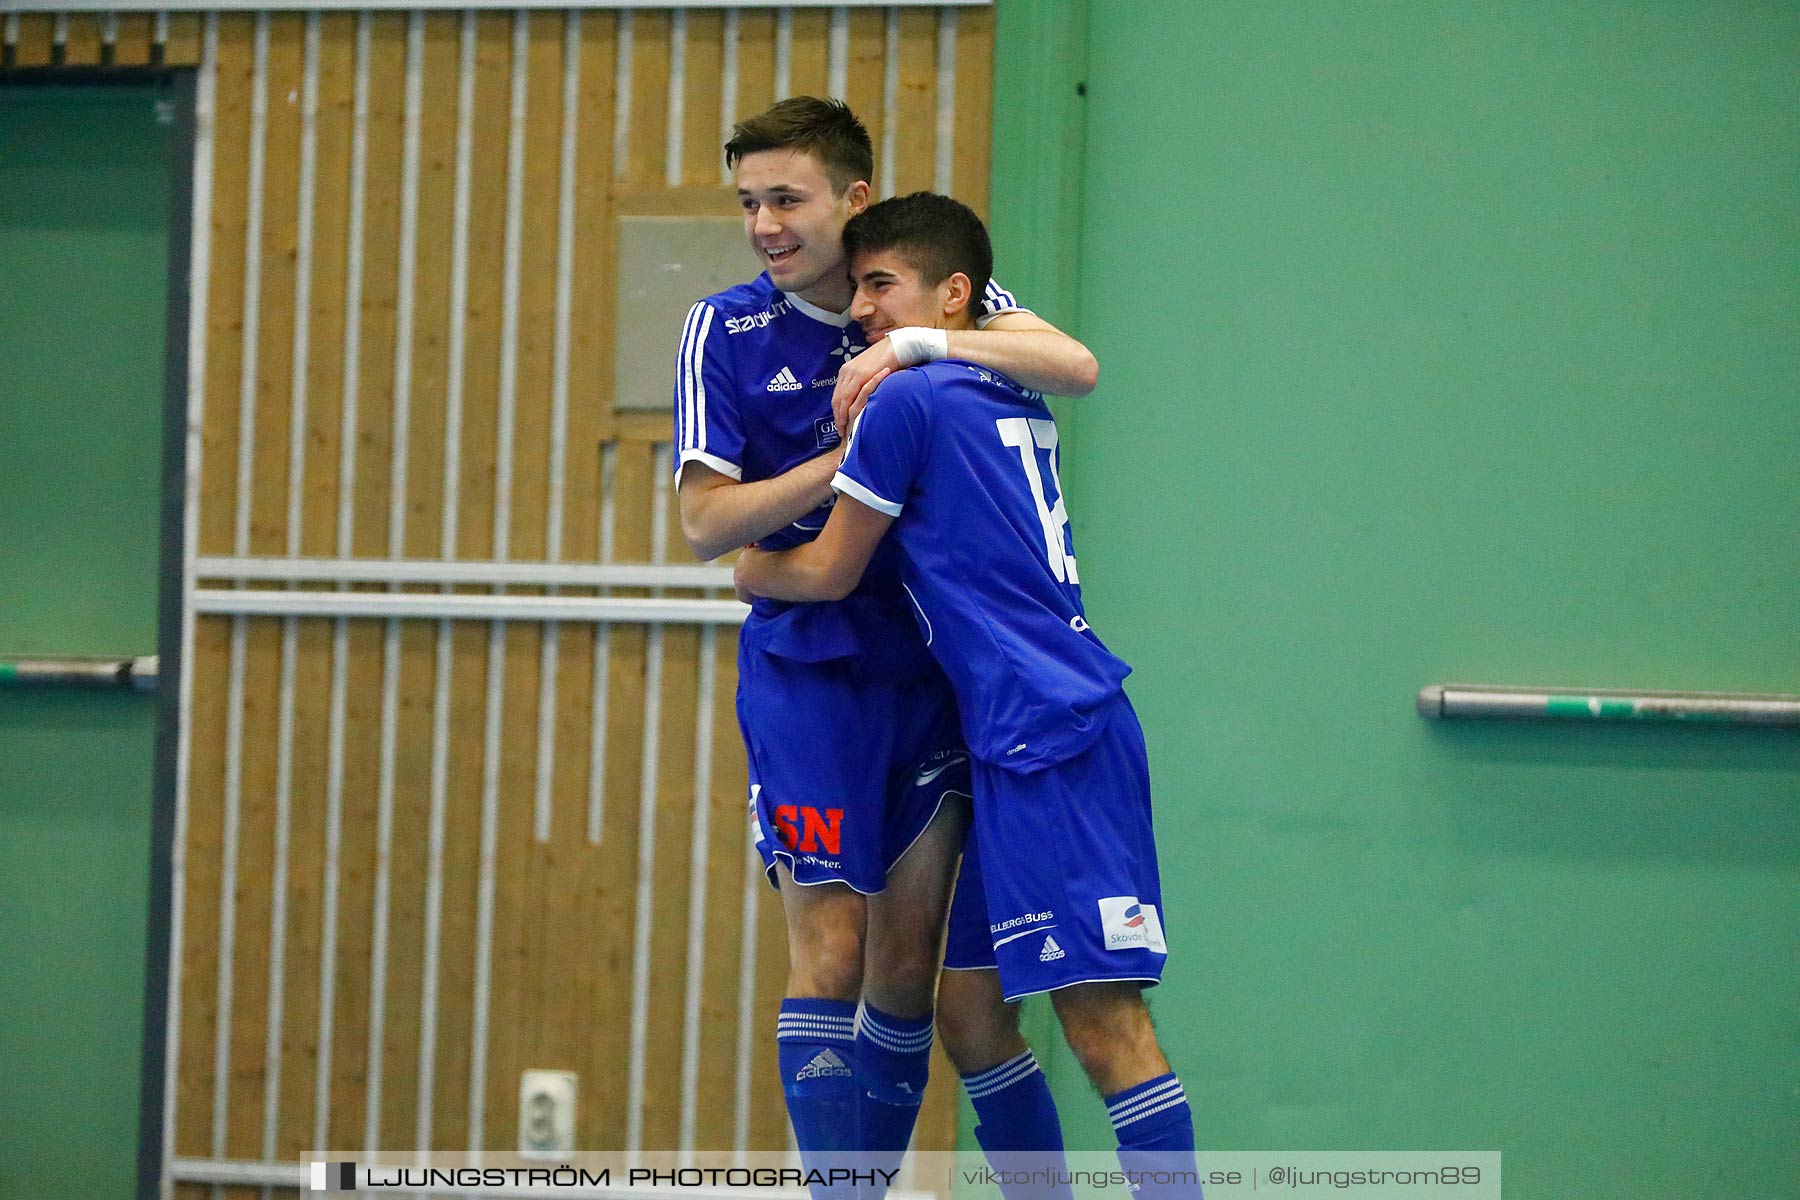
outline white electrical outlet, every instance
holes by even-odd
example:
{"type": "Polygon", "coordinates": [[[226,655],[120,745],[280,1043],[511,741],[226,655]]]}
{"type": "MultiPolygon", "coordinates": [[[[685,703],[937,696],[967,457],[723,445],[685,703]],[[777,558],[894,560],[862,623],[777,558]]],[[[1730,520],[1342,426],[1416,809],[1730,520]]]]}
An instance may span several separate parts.
{"type": "Polygon", "coordinates": [[[520,1096],[519,1151],[521,1157],[532,1159],[561,1160],[570,1156],[574,1148],[575,1114],[577,1077],[575,1073],[547,1070],[525,1070],[522,1075],[520,1096]]]}

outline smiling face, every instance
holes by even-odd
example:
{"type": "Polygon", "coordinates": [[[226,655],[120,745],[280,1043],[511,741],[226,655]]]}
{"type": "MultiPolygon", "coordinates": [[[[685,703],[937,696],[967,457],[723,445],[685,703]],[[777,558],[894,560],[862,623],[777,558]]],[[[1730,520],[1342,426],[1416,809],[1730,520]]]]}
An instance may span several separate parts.
{"type": "Polygon", "coordinates": [[[868,205],[868,182],[856,181],[837,195],[823,166],[810,152],[775,148],[745,155],[736,167],[737,189],[749,242],[777,287],[823,308],[840,312],[848,302],[851,290],[845,266],[841,232],[847,220],[868,205]]]}
{"type": "Polygon", "coordinates": [[[854,291],[849,314],[861,324],[871,345],[896,328],[911,326],[956,329],[973,327],[969,305],[972,293],[969,276],[956,271],[937,284],[927,284],[918,268],[911,263],[895,248],[859,252],[849,265],[854,291]]]}

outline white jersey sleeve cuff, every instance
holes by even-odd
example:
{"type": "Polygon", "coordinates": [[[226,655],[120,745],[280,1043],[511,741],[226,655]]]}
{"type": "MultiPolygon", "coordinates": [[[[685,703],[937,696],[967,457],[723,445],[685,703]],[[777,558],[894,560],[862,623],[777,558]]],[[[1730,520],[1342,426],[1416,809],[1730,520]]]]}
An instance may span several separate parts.
{"type": "Polygon", "coordinates": [[[831,479],[833,489],[891,517],[898,517],[903,512],[903,504],[890,501],[879,496],[862,484],[840,471],[831,479]]]}
{"type": "Polygon", "coordinates": [[[690,449],[681,453],[675,467],[676,486],[678,490],[683,467],[690,461],[696,461],[736,481],[742,482],[742,467],[702,450],[690,449]]]}

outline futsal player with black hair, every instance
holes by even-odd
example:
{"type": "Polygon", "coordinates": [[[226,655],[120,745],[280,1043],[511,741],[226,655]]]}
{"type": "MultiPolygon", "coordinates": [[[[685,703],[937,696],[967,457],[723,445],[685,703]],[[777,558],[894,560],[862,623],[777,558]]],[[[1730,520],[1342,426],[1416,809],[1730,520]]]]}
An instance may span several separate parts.
{"type": "MultiPolygon", "coordinates": [[[[803,546],[746,550],[735,567],[740,595],[780,601],[832,601],[854,592],[870,569],[897,553],[901,582],[927,645],[951,679],[973,763],[975,845],[985,889],[986,921],[953,913],[948,965],[994,964],[1006,1000],[1048,992],[1075,1057],[1106,1101],[1125,1168],[1194,1169],[1194,1130],[1187,1098],[1159,1046],[1141,991],[1160,982],[1166,955],[1145,746],[1139,722],[1121,686],[1130,668],[1108,650],[1088,624],[1060,478],[1057,426],[1041,394],[988,365],[946,358],[873,378],[857,401],[843,465],[832,480],[840,499],[820,535],[803,546]]],[[[871,340],[946,338],[970,327],[993,260],[980,218],[951,198],[920,193],[875,205],[849,221],[843,234],[856,292],[850,310],[871,340]]]]}

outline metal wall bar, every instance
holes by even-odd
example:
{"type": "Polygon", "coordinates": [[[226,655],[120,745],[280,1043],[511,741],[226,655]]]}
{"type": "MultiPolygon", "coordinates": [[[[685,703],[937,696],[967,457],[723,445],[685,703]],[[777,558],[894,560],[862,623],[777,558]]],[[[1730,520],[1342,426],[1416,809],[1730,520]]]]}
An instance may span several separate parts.
{"type": "MultiPolygon", "coordinates": [[[[220,910],[211,1139],[213,1157],[225,1156],[230,1094],[230,1030],[233,1005],[237,875],[241,811],[246,625],[241,617],[232,622],[229,657],[220,910]]],[[[268,16],[259,13],[255,23],[244,278],[243,362],[240,380],[240,429],[237,470],[238,487],[234,547],[241,556],[249,553],[251,492],[256,420],[255,386],[260,302],[263,189],[267,116],[268,16]]]]}
{"type": "Polygon", "coordinates": [[[199,558],[196,569],[200,579],[252,582],[281,582],[493,585],[519,587],[588,587],[725,588],[732,586],[732,568],[725,566],[677,564],[555,563],[428,560],[424,559],[274,558],[220,556],[199,558]]]}
{"type": "MultiPolygon", "coordinates": [[[[546,557],[553,563],[562,559],[569,391],[568,370],[569,365],[573,279],[575,197],[577,182],[581,12],[572,10],[565,19],[563,46],[563,79],[558,191],[557,258],[553,344],[550,452],[546,526],[546,557]]],[[[545,624],[540,641],[537,768],[534,799],[534,835],[540,844],[550,840],[554,787],[555,739],[561,626],[554,622],[545,624]]]]}
{"type": "MultiPolygon", "coordinates": [[[[353,553],[354,505],[359,394],[364,210],[366,199],[371,15],[363,12],[357,16],[354,65],[349,213],[345,257],[345,323],[343,341],[344,373],[341,394],[338,478],[339,499],[335,546],[339,557],[353,553]]],[[[317,1062],[314,1085],[314,1121],[311,1145],[322,1148],[328,1144],[330,1095],[335,1014],[339,886],[341,863],[348,663],[348,620],[339,619],[333,623],[328,724],[325,867],[322,899],[317,1062]]]]}
{"type": "MultiPolygon", "coordinates": [[[[390,458],[388,553],[396,558],[404,553],[407,503],[413,342],[416,304],[415,287],[421,142],[424,16],[416,11],[408,15],[407,31],[396,307],[394,404],[390,458]]],[[[400,661],[400,621],[390,618],[384,629],[377,799],[376,861],[371,918],[371,967],[363,1146],[371,1154],[379,1148],[385,1056],[389,914],[390,916],[400,661]]]]}
{"type": "MultiPolygon", "coordinates": [[[[185,455],[183,543],[183,600],[178,708],[175,825],[172,837],[168,998],[164,1036],[166,1045],[161,1161],[169,1165],[174,1159],[182,1013],[181,992],[185,945],[186,871],[193,731],[192,724],[195,665],[195,615],[192,604],[199,534],[199,498],[205,409],[209,283],[210,279],[214,132],[218,19],[215,13],[205,17],[204,50],[196,84],[193,209],[190,234],[188,364],[188,408],[185,455]]],[[[172,1200],[172,1176],[166,1166],[159,1187],[159,1200],[172,1200]]],[[[166,40],[166,20],[159,20],[158,41],[166,40]]]]}
{"type": "MultiPolygon", "coordinates": [[[[643,1148],[643,1112],[648,1024],[648,999],[658,777],[664,657],[664,626],[651,625],[646,640],[644,723],[639,814],[639,834],[628,1089],[626,1150],[634,1159],[643,1148]]],[[[668,507],[673,453],[672,444],[657,445],[651,467],[653,484],[651,550],[652,562],[660,564],[666,559],[668,507]]]]}
{"type": "MultiPolygon", "coordinates": [[[[737,119],[737,103],[740,75],[739,41],[740,15],[737,9],[729,9],[724,13],[723,28],[723,48],[721,72],[721,103],[719,141],[721,147],[731,139],[733,127],[737,119]]],[[[734,182],[732,173],[721,152],[717,158],[720,184],[728,186],[734,182]]]]}
{"type": "MultiPolygon", "coordinates": [[[[517,10],[523,7],[552,11],[573,9],[630,11],[635,8],[670,9],[718,9],[817,8],[810,0],[665,0],[647,6],[636,0],[542,0],[523,6],[516,0],[414,0],[406,6],[412,11],[517,10]]],[[[157,12],[161,13],[216,12],[218,0],[108,0],[104,7],[92,0],[8,0],[14,10],[21,12],[157,12]]],[[[262,0],[242,7],[264,11],[367,11],[368,0],[262,0]]],[[[842,6],[850,8],[923,7],[989,7],[995,0],[839,0],[842,6]]]]}
{"type": "Polygon", "coordinates": [[[776,31],[774,96],[778,100],[791,96],[791,74],[793,31],[791,10],[784,9],[777,14],[776,31]]]}
{"type": "Polygon", "coordinates": [[[828,95],[837,98],[845,97],[847,89],[849,46],[849,13],[844,6],[840,5],[831,9],[828,32],[828,95]]]}
{"type": "Polygon", "coordinates": [[[670,624],[742,624],[750,608],[734,600],[442,594],[434,593],[351,593],[303,591],[238,591],[199,589],[193,594],[196,612],[242,616],[297,616],[436,619],[445,625],[454,620],[509,621],[566,621],[647,624],[655,628],[670,624]]]}
{"type": "MultiPolygon", "coordinates": [[[[544,0],[523,6],[516,0],[413,0],[406,6],[413,11],[517,10],[523,7],[552,11],[573,9],[630,11],[635,8],[670,9],[717,9],[818,8],[811,0],[665,0],[653,5],[644,5],[638,0],[544,0]]],[[[164,13],[209,12],[217,10],[217,0],[108,0],[104,6],[91,0],[8,0],[12,7],[19,12],[160,12],[164,13]]],[[[368,0],[260,0],[242,7],[265,11],[362,11],[369,8],[368,0]]],[[[988,7],[995,0],[839,0],[845,8],[920,7],[988,7]]]]}
{"type": "MultiPolygon", "coordinates": [[[[265,1161],[275,1158],[279,1114],[284,1014],[289,865],[292,812],[297,617],[289,616],[283,620],[280,653],[274,845],[271,869],[268,994],[264,1044],[262,1153],[265,1161]]],[[[315,11],[305,17],[301,110],[300,164],[296,202],[297,225],[291,367],[286,552],[291,556],[300,554],[304,489],[317,134],[319,31],[319,16],[315,11]]]]}
{"type": "Polygon", "coordinates": [[[699,648],[699,681],[697,691],[694,773],[693,824],[690,838],[689,893],[679,1146],[684,1165],[691,1164],[696,1145],[695,1126],[699,1081],[701,995],[704,979],[711,807],[712,803],[713,715],[717,660],[717,627],[709,625],[702,629],[699,648]]]}
{"type": "MultiPolygon", "coordinates": [[[[599,847],[602,838],[605,792],[605,768],[611,641],[610,624],[600,623],[595,630],[592,670],[592,718],[589,771],[588,843],[599,847]]],[[[597,555],[602,566],[613,561],[616,542],[616,516],[615,487],[617,456],[617,445],[608,445],[602,449],[600,469],[600,500],[597,555]]]]}
{"type": "Polygon", "coordinates": [[[24,658],[0,662],[0,686],[36,686],[115,687],[141,691],[154,691],[158,685],[159,660],[156,655],[127,658],[24,658]]]}
{"type": "Polygon", "coordinates": [[[1711,724],[1800,727],[1800,695],[1781,694],[1517,688],[1453,683],[1428,686],[1420,691],[1416,702],[1420,715],[1430,720],[1471,718],[1668,721],[1711,724]]]}
{"type": "Polygon", "coordinates": [[[953,191],[956,71],[957,13],[953,10],[945,10],[940,16],[938,27],[936,71],[936,133],[933,186],[937,192],[947,194],[953,191]]]}
{"type": "MultiPolygon", "coordinates": [[[[470,1051],[467,1146],[479,1150],[484,1143],[500,780],[500,757],[508,626],[498,619],[489,625],[488,642],[479,863],[470,1051]]],[[[517,380],[519,283],[530,13],[526,9],[513,13],[503,267],[502,321],[493,538],[495,560],[506,560],[510,550],[517,380]]]]}
{"type": "Polygon", "coordinates": [[[900,16],[897,8],[891,8],[886,12],[881,144],[878,149],[876,193],[882,200],[896,195],[896,167],[899,96],[900,52],[900,16]]]}
{"type": "Polygon", "coordinates": [[[631,107],[634,41],[634,11],[627,9],[618,15],[615,56],[615,87],[612,173],[615,180],[623,179],[629,160],[629,132],[632,113],[631,107]]]}

